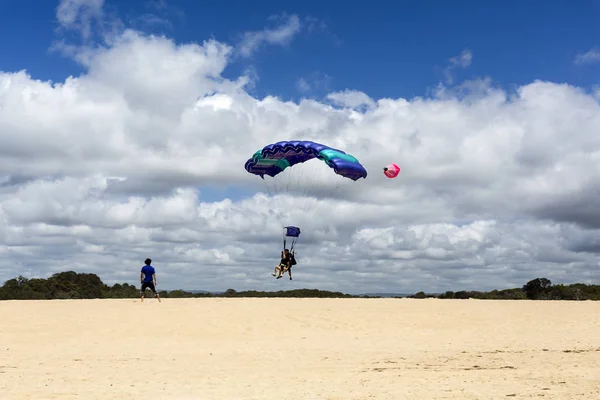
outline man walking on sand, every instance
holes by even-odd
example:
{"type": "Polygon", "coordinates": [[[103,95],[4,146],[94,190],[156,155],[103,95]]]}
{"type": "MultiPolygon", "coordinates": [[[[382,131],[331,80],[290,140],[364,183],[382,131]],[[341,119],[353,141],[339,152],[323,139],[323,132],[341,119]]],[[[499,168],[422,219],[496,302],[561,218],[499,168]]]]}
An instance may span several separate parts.
{"type": "Polygon", "coordinates": [[[144,300],[144,295],[146,288],[150,289],[159,302],[161,301],[159,295],[156,290],[156,274],[155,270],[151,265],[151,259],[145,259],[145,264],[142,268],[140,277],[141,285],[140,293],[142,303],[144,300]]]}

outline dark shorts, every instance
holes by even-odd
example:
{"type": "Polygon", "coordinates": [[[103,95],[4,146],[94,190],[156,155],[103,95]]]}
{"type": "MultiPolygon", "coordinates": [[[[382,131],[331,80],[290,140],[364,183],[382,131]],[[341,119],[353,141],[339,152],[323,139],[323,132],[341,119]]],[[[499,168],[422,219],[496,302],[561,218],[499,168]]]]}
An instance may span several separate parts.
{"type": "Polygon", "coordinates": [[[146,289],[149,288],[155,294],[156,294],[156,290],[153,282],[143,282],[141,286],[140,292],[143,294],[146,289]]]}

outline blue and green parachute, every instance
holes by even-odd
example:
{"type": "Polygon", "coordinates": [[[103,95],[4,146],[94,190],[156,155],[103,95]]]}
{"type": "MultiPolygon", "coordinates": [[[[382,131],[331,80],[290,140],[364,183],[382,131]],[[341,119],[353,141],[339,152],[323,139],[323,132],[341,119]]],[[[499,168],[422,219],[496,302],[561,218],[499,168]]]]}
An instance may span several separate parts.
{"type": "Polygon", "coordinates": [[[359,162],[355,157],[342,151],[317,143],[310,141],[283,141],[265,146],[263,149],[257,151],[245,164],[245,168],[249,173],[257,175],[262,178],[266,175],[274,177],[286,169],[299,163],[303,163],[316,158],[325,162],[337,174],[345,177],[354,181],[367,177],[367,171],[359,162]]]}

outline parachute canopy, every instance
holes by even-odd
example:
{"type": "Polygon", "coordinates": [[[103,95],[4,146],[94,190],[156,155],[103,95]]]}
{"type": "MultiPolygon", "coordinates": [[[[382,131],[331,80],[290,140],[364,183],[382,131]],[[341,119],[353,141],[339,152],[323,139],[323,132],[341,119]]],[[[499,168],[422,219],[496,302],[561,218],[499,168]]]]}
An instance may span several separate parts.
{"type": "Polygon", "coordinates": [[[290,244],[290,251],[294,252],[294,248],[300,234],[300,228],[293,226],[287,226],[283,228],[283,248],[286,249],[287,240],[287,236],[292,238],[290,244]]]}
{"type": "Polygon", "coordinates": [[[288,226],[284,227],[285,232],[285,236],[292,237],[299,237],[300,233],[301,233],[300,228],[292,226],[288,226]]]}
{"type": "Polygon", "coordinates": [[[267,145],[262,149],[257,151],[245,164],[245,168],[248,172],[259,176],[264,179],[264,175],[274,177],[287,168],[295,165],[316,158],[325,162],[337,174],[355,181],[360,178],[367,178],[367,171],[359,162],[355,157],[342,151],[317,143],[310,141],[282,141],[276,143],[267,145]]]}
{"type": "Polygon", "coordinates": [[[396,178],[400,172],[400,168],[397,164],[393,163],[392,163],[383,168],[384,174],[389,178],[396,178]]]}

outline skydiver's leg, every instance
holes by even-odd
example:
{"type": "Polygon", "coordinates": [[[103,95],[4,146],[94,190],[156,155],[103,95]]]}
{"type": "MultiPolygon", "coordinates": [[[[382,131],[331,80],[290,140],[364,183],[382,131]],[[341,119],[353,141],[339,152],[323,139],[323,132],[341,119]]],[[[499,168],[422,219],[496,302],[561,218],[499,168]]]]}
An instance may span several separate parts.
{"type": "Polygon", "coordinates": [[[292,280],[292,276],[291,272],[292,268],[290,267],[288,267],[288,269],[289,279],[292,280]]]}
{"type": "Polygon", "coordinates": [[[279,273],[277,277],[277,279],[283,278],[282,277],[285,272],[285,264],[280,264],[279,267],[279,273]]]}

